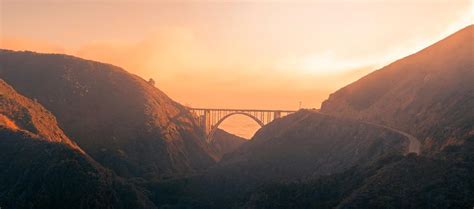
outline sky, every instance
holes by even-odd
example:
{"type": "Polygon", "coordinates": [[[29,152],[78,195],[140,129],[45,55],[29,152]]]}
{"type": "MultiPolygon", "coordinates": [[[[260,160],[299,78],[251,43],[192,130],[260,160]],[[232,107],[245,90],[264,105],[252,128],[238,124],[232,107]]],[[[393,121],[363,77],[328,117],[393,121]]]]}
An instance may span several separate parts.
{"type": "MultiPolygon", "coordinates": [[[[333,1],[269,0],[254,1],[216,0],[181,0],[176,1],[126,0],[0,0],[0,48],[53,53],[64,53],[117,65],[146,79],[154,78],[157,87],[182,104],[194,107],[227,108],[297,109],[301,106],[305,108],[318,108],[330,93],[387,64],[417,51],[474,22],[474,0],[337,0],[333,1]]],[[[239,129],[237,134],[248,136],[254,133],[239,129]]],[[[222,125],[230,127],[239,123],[231,120],[222,125]]]]}

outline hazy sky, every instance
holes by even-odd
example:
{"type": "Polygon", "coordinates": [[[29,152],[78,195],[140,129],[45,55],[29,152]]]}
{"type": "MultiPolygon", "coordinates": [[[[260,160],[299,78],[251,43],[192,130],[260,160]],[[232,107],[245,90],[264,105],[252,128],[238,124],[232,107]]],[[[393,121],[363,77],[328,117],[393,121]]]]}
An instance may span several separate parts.
{"type": "Polygon", "coordinates": [[[0,0],[0,47],[9,49],[64,53],[115,64],[147,79],[151,77],[156,80],[157,86],[174,99],[184,104],[197,107],[296,109],[300,100],[304,107],[319,107],[321,102],[333,91],[382,66],[425,47],[473,22],[473,0],[409,0],[387,1],[364,0],[324,1],[230,1],[176,1],[56,0],[52,1],[32,0],[0,0]]]}

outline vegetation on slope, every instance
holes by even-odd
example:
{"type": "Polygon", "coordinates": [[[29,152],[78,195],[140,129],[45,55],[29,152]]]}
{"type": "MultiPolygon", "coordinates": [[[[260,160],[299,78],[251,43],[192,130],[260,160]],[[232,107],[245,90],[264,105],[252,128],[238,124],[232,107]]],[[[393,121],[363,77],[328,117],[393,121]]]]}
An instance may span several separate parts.
{"type": "Polygon", "coordinates": [[[104,168],[87,155],[74,143],[66,137],[56,124],[54,116],[39,104],[19,94],[0,79],[0,207],[7,209],[21,209],[26,208],[44,209],[51,208],[62,209],[77,208],[84,209],[101,208],[154,208],[153,204],[149,201],[142,191],[120,179],[104,168]]]}
{"type": "Polygon", "coordinates": [[[82,153],[64,144],[48,142],[38,138],[24,131],[7,129],[0,127],[0,207],[7,209],[46,209],[50,208],[61,209],[75,208],[80,209],[103,209],[154,208],[154,206],[141,191],[134,186],[116,177],[110,172],[100,166],[82,153]]]}
{"type": "Polygon", "coordinates": [[[57,142],[66,144],[74,148],[79,149],[78,146],[69,139],[58,126],[56,119],[50,112],[37,103],[19,94],[10,86],[2,80],[0,78],[0,123],[5,126],[12,129],[22,129],[27,131],[32,134],[52,142],[57,142]]]}
{"type": "Polygon", "coordinates": [[[365,120],[392,127],[409,133],[422,140],[424,150],[430,153],[437,152],[447,145],[463,143],[464,139],[471,137],[474,133],[474,76],[474,64],[473,60],[474,54],[474,25],[471,25],[436,43],[412,55],[406,57],[368,75],[330,95],[329,99],[322,104],[321,111],[326,113],[365,120]]]}
{"type": "Polygon", "coordinates": [[[248,141],[247,139],[243,138],[227,132],[221,129],[217,129],[215,133],[214,134],[213,139],[210,143],[211,148],[212,148],[218,157],[221,158],[226,154],[230,153],[234,151],[244,143],[248,141]]]}
{"type": "Polygon", "coordinates": [[[474,138],[470,138],[464,145],[453,145],[448,147],[442,152],[430,157],[411,155],[406,156],[394,155],[385,157],[367,166],[357,166],[341,173],[316,179],[298,182],[269,184],[261,187],[258,191],[254,193],[246,204],[245,208],[257,208],[261,209],[270,208],[274,209],[283,208],[336,208],[340,209],[363,208],[398,208],[417,209],[428,208],[451,209],[471,208],[474,203],[474,179],[471,175],[474,171],[474,138]]]}
{"type": "Polygon", "coordinates": [[[187,174],[199,170],[205,169],[214,163],[215,157],[204,140],[204,134],[191,114],[186,108],[175,102],[158,89],[139,77],[131,74],[118,67],[65,55],[53,54],[43,54],[28,52],[19,52],[0,50],[0,76],[18,91],[27,97],[35,99],[55,115],[61,128],[83,149],[96,160],[106,167],[110,168],[120,175],[126,177],[160,178],[168,176],[187,174]]]}

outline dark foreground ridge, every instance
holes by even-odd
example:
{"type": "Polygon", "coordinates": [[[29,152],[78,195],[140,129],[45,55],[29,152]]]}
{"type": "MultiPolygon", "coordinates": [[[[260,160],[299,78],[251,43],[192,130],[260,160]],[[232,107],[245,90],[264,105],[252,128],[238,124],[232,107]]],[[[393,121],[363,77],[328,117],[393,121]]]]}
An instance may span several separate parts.
{"type": "Polygon", "coordinates": [[[75,208],[82,209],[103,208],[107,209],[118,208],[154,208],[153,204],[135,186],[120,179],[111,172],[105,169],[87,155],[64,135],[63,131],[57,126],[54,116],[39,104],[21,95],[0,79],[0,207],[6,209],[47,208],[64,209],[75,208]]]}

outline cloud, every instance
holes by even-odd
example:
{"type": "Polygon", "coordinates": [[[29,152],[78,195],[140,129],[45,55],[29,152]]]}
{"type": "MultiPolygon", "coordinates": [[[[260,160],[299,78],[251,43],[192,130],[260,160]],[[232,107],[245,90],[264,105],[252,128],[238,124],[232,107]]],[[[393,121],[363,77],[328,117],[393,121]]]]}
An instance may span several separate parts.
{"type": "MultiPolygon", "coordinates": [[[[315,106],[326,97],[327,93],[336,89],[340,86],[347,83],[347,79],[340,79],[335,75],[325,75],[310,70],[319,69],[322,64],[329,68],[331,64],[344,62],[343,58],[330,53],[326,54],[309,54],[305,56],[294,57],[282,65],[275,66],[274,62],[285,59],[281,57],[270,59],[264,55],[262,59],[251,53],[244,53],[240,51],[222,51],[202,43],[191,29],[179,27],[173,27],[154,31],[136,42],[125,42],[97,41],[84,44],[75,48],[64,48],[48,42],[18,38],[14,39],[5,38],[1,47],[17,50],[29,50],[52,53],[65,53],[88,59],[114,64],[123,68],[146,79],[151,77],[155,79],[158,87],[180,102],[201,106],[205,106],[213,103],[225,106],[249,106],[261,104],[276,108],[287,100],[296,101],[303,100],[309,106],[315,106]],[[324,92],[319,91],[324,88],[324,92]]],[[[343,68],[353,66],[340,64],[335,67],[342,72],[343,68]]]]}
{"type": "Polygon", "coordinates": [[[297,57],[290,57],[282,60],[275,65],[275,68],[281,71],[285,71],[289,69],[298,69],[300,73],[307,75],[322,76],[337,76],[342,75],[355,69],[364,68],[370,67],[375,65],[379,58],[373,57],[356,58],[348,57],[344,57],[338,54],[333,51],[326,51],[324,52],[314,53],[301,56],[297,57]]]}

